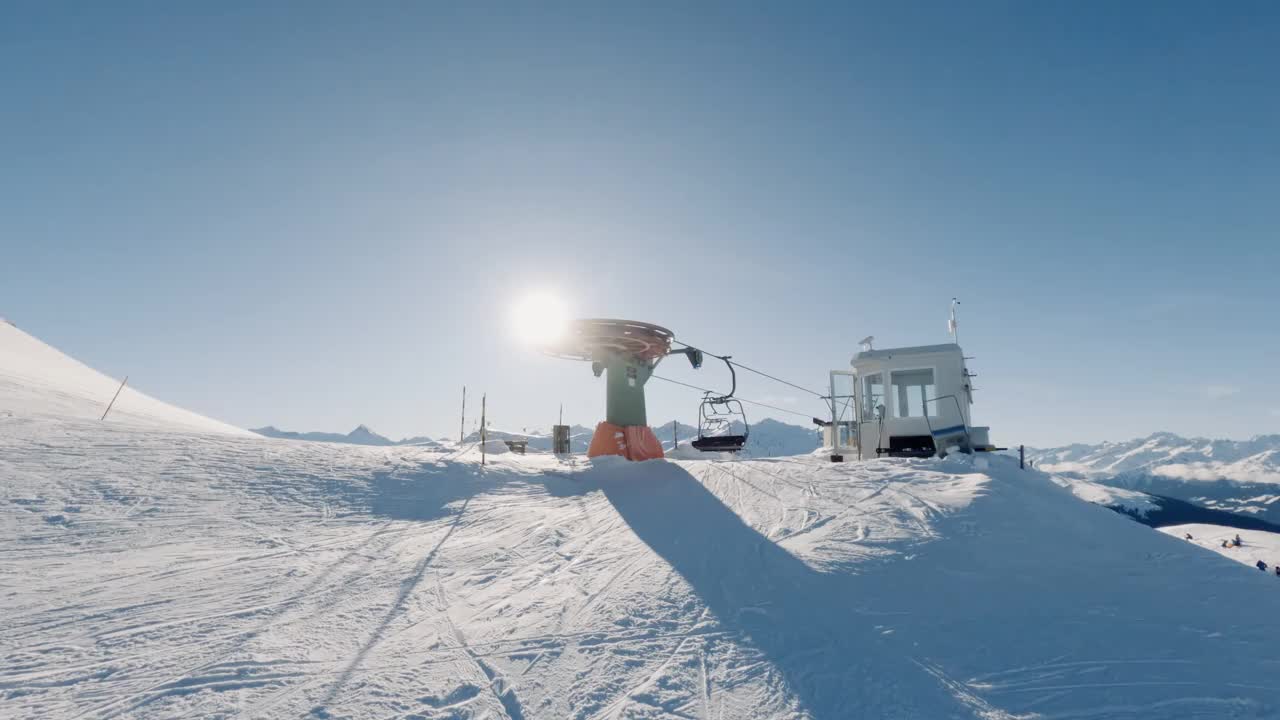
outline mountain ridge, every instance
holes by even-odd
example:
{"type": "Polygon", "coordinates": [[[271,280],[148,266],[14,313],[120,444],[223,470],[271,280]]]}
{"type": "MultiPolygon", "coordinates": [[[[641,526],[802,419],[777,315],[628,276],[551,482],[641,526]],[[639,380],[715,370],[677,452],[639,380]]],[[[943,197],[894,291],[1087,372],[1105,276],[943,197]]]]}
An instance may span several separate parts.
{"type": "Polygon", "coordinates": [[[1280,525],[1280,434],[1258,434],[1246,440],[1213,439],[1199,437],[1187,438],[1168,432],[1156,432],[1145,437],[1094,444],[1075,444],[1051,449],[1028,449],[1028,456],[1036,467],[1065,481],[1138,491],[1147,495],[1171,498],[1209,509],[1249,516],[1280,525]]]}
{"type": "Polygon", "coordinates": [[[374,431],[365,424],[361,424],[347,434],[319,431],[307,431],[303,432],[282,430],[272,425],[249,429],[256,434],[271,438],[316,442],[325,442],[377,446],[390,446],[428,444],[437,444],[435,440],[425,436],[416,436],[394,441],[374,431]]]}
{"type": "MultiPolygon", "coordinates": [[[[763,418],[750,425],[748,441],[743,453],[753,457],[786,456],[810,453],[819,446],[820,435],[816,429],[787,423],[770,418],[763,418]]],[[[393,440],[374,431],[365,424],[361,424],[347,434],[319,431],[286,431],[271,425],[251,429],[257,434],[278,439],[378,446],[386,447],[403,445],[436,444],[443,442],[422,436],[393,440]]],[[[529,449],[547,451],[552,449],[551,432],[540,429],[518,431],[490,426],[487,432],[490,439],[527,441],[529,449]]],[[[697,427],[676,421],[669,422],[651,427],[664,449],[669,451],[678,443],[683,447],[697,436],[697,427]],[[673,438],[672,422],[676,424],[673,438]]],[[[570,426],[571,452],[586,452],[595,429],[575,424],[570,426]]],[[[463,442],[479,442],[479,431],[475,430],[464,437],[463,442]]],[[[730,426],[730,432],[742,433],[742,423],[736,422],[730,426]]]]}

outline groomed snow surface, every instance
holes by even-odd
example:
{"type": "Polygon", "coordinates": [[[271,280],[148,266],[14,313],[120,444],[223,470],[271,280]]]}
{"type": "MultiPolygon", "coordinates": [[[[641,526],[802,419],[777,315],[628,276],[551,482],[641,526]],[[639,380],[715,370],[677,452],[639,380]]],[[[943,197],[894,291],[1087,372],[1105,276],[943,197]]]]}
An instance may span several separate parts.
{"type": "Polygon", "coordinates": [[[1043,476],[999,460],[985,473],[962,461],[888,461],[833,465],[817,457],[739,462],[564,463],[548,455],[499,454],[481,469],[477,452],[347,446],[146,431],[90,421],[0,417],[0,477],[6,477],[0,555],[5,631],[0,642],[0,713],[16,717],[395,717],[622,718],[1275,717],[1277,580],[1078,500],[1043,476]]]}
{"type": "Polygon", "coordinates": [[[53,384],[51,406],[37,407],[42,390],[8,382],[0,390],[0,714],[18,718],[211,717],[296,718],[1272,718],[1280,716],[1278,580],[1077,498],[1044,475],[995,457],[986,469],[963,459],[832,464],[817,456],[764,460],[562,461],[545,454],[491,456],[482,468],[476,448],[364,447],[166,430],[145,422],[101,422],[80,412],[58,415],[68,391],[53,384]]]}

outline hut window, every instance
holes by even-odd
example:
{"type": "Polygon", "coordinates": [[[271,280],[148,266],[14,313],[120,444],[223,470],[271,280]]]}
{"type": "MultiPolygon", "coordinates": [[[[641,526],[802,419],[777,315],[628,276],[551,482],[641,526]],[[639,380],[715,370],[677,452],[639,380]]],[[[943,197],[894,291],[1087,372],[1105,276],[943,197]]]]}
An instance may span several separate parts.
{"type": "Polygon", "coordinates": [[[934,398],[936,394],[933,368],[891,372],[891,378],[895,416],[900,417],[923,417],[927,414],[936,414],[936,410],[930,408],[924,400],[934,398]]]}
{"type": "Polygon", "coordinates": [[[876,419],[876,408],[884,402],[884,387],[882,374],[877,373],[864,376],[863,383],[862,420],[867,421],[872,421],[876,419]]]}

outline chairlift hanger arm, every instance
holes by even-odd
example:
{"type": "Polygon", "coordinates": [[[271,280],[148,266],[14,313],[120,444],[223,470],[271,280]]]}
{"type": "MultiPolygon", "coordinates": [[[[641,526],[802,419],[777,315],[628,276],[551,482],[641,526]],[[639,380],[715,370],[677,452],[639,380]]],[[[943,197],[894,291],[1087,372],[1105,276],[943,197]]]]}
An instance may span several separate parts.
{"type": "Polygon", "coordinates": [[[717,398],[719,401],[723,401],[733,398],[736,392],[736,372],[734,368],[734,364],[730,361],[729,356],[719,357],[726,363],[731,375],[731,388],[728,393],[717,398]]]}
{"type": "Polygon", "coordinates": [[[704,358],[704,351],[688,346],[683,348],[670,350],[669,355],[682,354],[686,355],[691,365],[694,369],[698,369],[702,366],[704,358]]]}
{"type": "Polygon", "coordinates": [[[705,391],[708,399],[714,402],[722,402],[733,397],[736,392],[736,372],[729,356],[722,356],[707,352],[684,343],[680,343],[684,348],[671,350],[669,354],[685,354],[694,369],[699,369],[703,365],[704,357],[708,355],[723,361],[729,369],[731,376],[731,388],[729,392],[724,394],[717,394],[712,391],[705,391]]]}

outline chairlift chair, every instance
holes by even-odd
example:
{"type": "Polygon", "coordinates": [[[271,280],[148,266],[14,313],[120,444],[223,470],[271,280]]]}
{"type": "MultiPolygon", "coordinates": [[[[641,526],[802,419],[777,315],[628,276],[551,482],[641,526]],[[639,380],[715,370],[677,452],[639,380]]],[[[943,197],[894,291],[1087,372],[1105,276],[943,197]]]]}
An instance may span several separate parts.
{"type": "Polygon", "coordinates": [[[722,358],[730,370],[732,383],[730,392],[724,395],[716,395],[710,392],[705,394],[699,409],[698,437],[690,443],[695,449],[705,452],[737,452],[743,449],[749,434],[749,427],[740,401],[733,396],[736,391],[736,373],[727,356],[722,358]],[[734,420],[742,422],[742,432],[738,434],[732,432],[734,420]]]}
{"type": "Polygon", "coordinates": [[[710,452],[737,452],[742,450],[747,440],[749,432],[740,400],[730,397],[713,397],[707,396],[700,405],[699,432],[697,439],[692,441],[692,446],[699,451],[710,452]],[[731,434],[733,420],[740,420],[743,424],[742,434],[731,434]]]}

